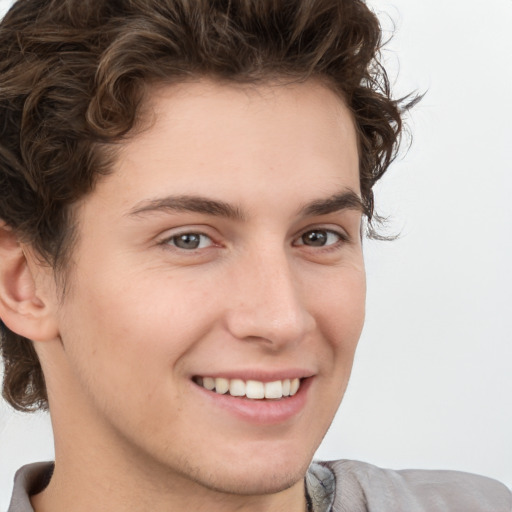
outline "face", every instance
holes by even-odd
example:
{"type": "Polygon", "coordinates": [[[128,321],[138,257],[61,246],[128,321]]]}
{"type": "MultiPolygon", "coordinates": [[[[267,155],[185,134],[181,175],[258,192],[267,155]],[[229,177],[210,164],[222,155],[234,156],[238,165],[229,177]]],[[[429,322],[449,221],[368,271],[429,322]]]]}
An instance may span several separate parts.
{"type": "Polygon", "coordinates": [[[281,490],[300,480],[333,418],[345,390],[364,317],[365,279],[360,236],[361,217],[357,144],[351,116],[337,95],[318,83],[272,86],[228,86],[205,81],[152,90],[149,106],[151,124],[122,146],[114,169],[77,208],[78,238],[70,271],[68,291],[56,315],[63,349],[51,368],[44,354],[52,415],[58,432],[80,431],[92,450],[103,448],[102,459],[135,461],[148,474],[162,474],[207,488],[236,493],[260,493],[281,490]]]}

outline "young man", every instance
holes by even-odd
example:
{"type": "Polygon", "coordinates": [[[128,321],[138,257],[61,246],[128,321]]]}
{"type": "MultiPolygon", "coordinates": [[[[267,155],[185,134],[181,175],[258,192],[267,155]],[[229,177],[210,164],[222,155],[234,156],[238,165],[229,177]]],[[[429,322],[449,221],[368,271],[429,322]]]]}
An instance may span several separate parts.
{"type": "Polygon", "coordinates": [[[401,130],[401,107],[390,95],[385,74],[377,60],[381,32],[375,16],[358,0],[249,1],[131,0],[127,2],[70,0],[19,0],[2,22],[0,80],[0,317],[3,323],[4,397],[19,410],[50,408],[55,440],[55,464],[29,465],[18,472],[9,512],[182,510],[209,511],[510,511],[511,493],[502,485],[484,478],[452,472],[390,471],[351,461],[311,464],[311,460],[343,397],[364,318],[365,280],[361,243],[363,217],[371,229],[373,209],[372,187],[393,160],[401,130]]]}

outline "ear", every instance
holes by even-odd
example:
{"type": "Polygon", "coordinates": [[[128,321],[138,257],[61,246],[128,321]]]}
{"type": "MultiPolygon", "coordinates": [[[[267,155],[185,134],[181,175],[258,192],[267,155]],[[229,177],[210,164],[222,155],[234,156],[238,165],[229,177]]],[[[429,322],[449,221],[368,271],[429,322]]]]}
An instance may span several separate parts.
{"type": "Polygon", "coordinates": [[[56,295],[51,270],[39,263],[28,250],[24,250],[23,246],[14,232],[4,221],[0,220],[0,317],[6,326],[12,331],[34,341],[44,341],[55,339],[58,335],[57,323],[54,313],[56,309],[56,295]]]}

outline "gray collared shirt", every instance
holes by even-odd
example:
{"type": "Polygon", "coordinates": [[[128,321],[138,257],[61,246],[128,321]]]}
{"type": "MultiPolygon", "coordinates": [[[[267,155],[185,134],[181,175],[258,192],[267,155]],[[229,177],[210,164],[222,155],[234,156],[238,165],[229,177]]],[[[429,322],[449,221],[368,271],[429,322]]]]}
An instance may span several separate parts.
{"type": "MultiPolygon", "coordinates": [[[[330,462],[314,462],[310,467],[306,476],[306,493],[313,512],[512,512],[512,493],[502,484],[491,479],[466,473],[451,471],[434,471],[414,470],[394,471],[355,461],[342,460],[330,462]]],[[[41,491],[48,483],[53,471],[53,463],[37,463],[22,467],[16,474],[11,503],[7,512],[34,512],[28,495],[41,491]]]]}

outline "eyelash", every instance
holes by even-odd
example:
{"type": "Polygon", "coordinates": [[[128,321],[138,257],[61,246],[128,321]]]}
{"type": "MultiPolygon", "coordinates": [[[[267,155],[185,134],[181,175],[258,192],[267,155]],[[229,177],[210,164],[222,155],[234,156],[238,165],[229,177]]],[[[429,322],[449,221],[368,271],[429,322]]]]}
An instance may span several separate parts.
{"type": "MultiPolygon", "coordinates": [[[[326,252],[338,249],[343,245],[350,242],[350,238],[345,232],[319,227],[317,228],[310,228],[300,234],[294,241],[292,245],[296,247],[309,247],[316,251],[326,252]],[[339,239],[332,243],[325,245],[311,246],[304,243],[304,237],[315,232],[320,233],[326,233],[328,237],[333,235],[339,239]],[[298,241],[302,241],[302,243],[297,243],[298,241]]],[[[166,238],[159,243],[160,246],[168,247],[171,246],[176,250],[191,253],[209,248],[216,245],[218,246],[211,236],[201,232],[191,230],[178,233],[166,238]],[[209,239],[211,243],[205,247],[196,247],[189,249],[177,246],[176,241],[181,237],[188,236],[196,236],[209,239]]],[[[201,244],[201,239],[199,243],[201,244]]]]}

